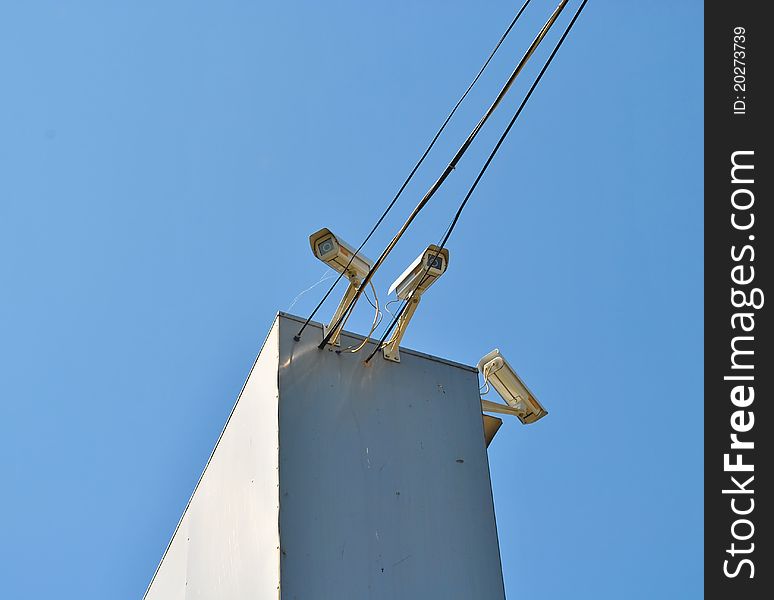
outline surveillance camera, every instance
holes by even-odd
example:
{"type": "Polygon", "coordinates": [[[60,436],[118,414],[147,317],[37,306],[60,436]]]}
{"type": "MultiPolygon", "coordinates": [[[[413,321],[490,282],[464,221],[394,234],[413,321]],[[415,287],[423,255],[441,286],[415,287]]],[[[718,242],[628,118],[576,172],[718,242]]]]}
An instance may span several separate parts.
{"type": "Polygon", "coordinates": [[[484,380],[492,385],[507,404],[507,407],[482,399],[482,407],[486,410],[508,414],[514,414],[525,424],[530,424],[545,416],[547,412],[500,353],[498,348],[483,357],[478,364],[478,370],[482,373],[484,380]]]}
{"type": "MultiPolygon", "coordinates": [[[[362,281],[370,270],[373,264],[368,258],[361,254],[339,237],[334,234],[326,227],[310,235],[309,239],[312,251],[317,258],[348,278],[349,285],[329,324],[323,326],[323,332],[324,338],[331,331],[334,324],[338,322],[355,296],[362,281]]],[[[329,345],[340,346],[339,337],[344,325],[344,318],[329,340],[329,345]]]]}
{"type": "Polygon", "coordinates": [[[373,265],[373,262],[361,254],[339,237],[334,234],[326,227],[310,235],[309,239],[312,250],[316,257],[340,273],[344,273],[350,280],[362,281],[373,265]]]}
{"type": "Polygon", "coordinates": [[[449,251],[430,244],[391,286],[388,293],[396,292],[399,299],[406,300],[408,304],[401,314],[394,333],[383,349],[384,358],[394,362],[400,362],[399,345],[416,310],[423,293],[445,272],[448,265],[449,251]]]}
{"type": "Polygon", "coordinates": [[[399,299],[406,299],[413,293],[421,294],[429,288],[445,271],[448,265],[449,253],[447,249],[441,249],[437,246],[431,244],[425,251],[418,256],[415,260],[393,284],[389,289],[389,294],[395,291],[399,299]]]}

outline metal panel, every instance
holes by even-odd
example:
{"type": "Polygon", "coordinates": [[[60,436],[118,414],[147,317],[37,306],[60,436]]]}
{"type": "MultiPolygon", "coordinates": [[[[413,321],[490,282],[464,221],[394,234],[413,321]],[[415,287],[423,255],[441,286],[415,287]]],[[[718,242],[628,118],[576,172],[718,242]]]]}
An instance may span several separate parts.
{"type": "MultiPolygon", "coordinates": [[[[316,348],[323,335],[320,328],[308,328],[300,342],[293,341],[299,324],[290,316],[280,315],[280,487],[281,587],[283,599],[392,599],[396,598],[501,599],[504,595],[476,372],[472,369],[402,349],[402,363],[384,361],[378,354],[368,367],[362,363],[366,351],[355,355],[316,348]]],[[[341,349],[359,342],[358,338],[342,335],[341,349]]]]}
{"type": "Polygon", "coordinates": [[[278,404],[277,370],[278,366],[278,323],[275,322],[184,514],[146,595],[147,600],[182,600],[197,599],[242,600],[248,598],[278,598],[279,594],[278,404]]]}
{"type": "MultiPolygon", "coordinates": [[[[293,341],[300,322],[295,317],[279,314],[148,591],[147,600],[235,600],[281,598],[291,600],[429,598],[498,600],[504,597],[476,369],[404,349],[401,363],[388,362],[377,355],[369,367],[362,364],[363,355],[317,349],[323,331],[313,323],[299,342],[293,341]]],[[[361,341],[359,337],[343,334],[341,349],[361,341]]]]}
{"type": "Polygon", "coordinates": [[[482,415],[484,428],[484,433],[486,445],[488,448],[503,423],[502,419],[488,415],[482,415]]]}
{"type": "Polygon", "coordinates": [[[166,552],[146,596],[147,600],[185,600],[188,563],[188,544],[183,542],[188,536],[188,514],[185,513],[178,526],[173,539],[166,552]]]}

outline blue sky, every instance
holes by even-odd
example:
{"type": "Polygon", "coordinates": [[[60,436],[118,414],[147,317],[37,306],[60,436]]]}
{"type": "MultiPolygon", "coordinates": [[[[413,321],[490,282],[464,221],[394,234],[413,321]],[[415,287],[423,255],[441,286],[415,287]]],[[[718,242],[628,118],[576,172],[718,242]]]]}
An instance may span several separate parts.
{"type": "MultiPolygon", "coordinates": [[[[3,474],[0,573],[6,598],[114,599],[141,597],[277,310],[284,310],[326,271],[309,253],[307,235],[325,225],[358,244],[515,13],[517,2],[154,2],[5,2],[0,8],[0,304],[0,464],[3,474]]],[[[592,0],[483,180],[450,241],[450,271],[427,294],[404,345],[470,364],[499,346],[551,413],[530,428],[508,421],[489,450],[507,593],[513,598],[700,598],[703,590],[703,412],[702,3],[695,1],[623,2],[592,0]]],[[[375,257],[468,133],[555,2],[535,0],[366,252],[375,257]]],[[[435,242],[557,36],[557,30],[375,280],[382,293],[427,242],[435,242]]],[[[291,311],[306,316],[324,291],[322,285],[300,298],[291,311]]],[[[366,331],[370,313],[363,305],[349,325],[366,331]]]]}

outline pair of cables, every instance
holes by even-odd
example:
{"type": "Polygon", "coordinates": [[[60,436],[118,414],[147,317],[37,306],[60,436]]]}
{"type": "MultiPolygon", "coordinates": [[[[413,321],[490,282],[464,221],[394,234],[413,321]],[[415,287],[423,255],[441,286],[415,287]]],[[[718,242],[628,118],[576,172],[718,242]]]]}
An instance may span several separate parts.
{"type": "MultiPolygon", "coordinates": [[[[401,228],[362,281],[355,295],[318,347],[323,348],[336,331],[342,328],[357,301],[376,271],[418,214],[424,207],[454,169],[481,129],[503,99],[528,60],[532,55],[567,3],[567,0],[562,0],[533,41],[492,104],[454,156],[445,170],[417,205],[401,228]]],[[[434,260],[440,254],[457,224],[462,212],[484,174],[561,46],[584,8],[588,0],[583,0],[564,32],[503,133],[458,208],[439,245],[434,260]]],[[[397,194],[358,250],[362,248],[387,215],[459,106],[478,79],[531,0],[527,0],[506,31],[471,84],[457,103],[397,194]]],[[[408,305],[409,297],[392,319],[379,342],[365,361],[367,363],[383,345],[386,339],[400,319],[408,305]]],[[[340,279],[341,274],[296,335],[296,339],[300,339],[300,335],[340,279]]],[[[428,275],[429,268],[426,264],[423,276],[416,287],[420,287],[428,275]]],[[[379,316],[377,307],[377,314],[374,320],[376,324],[379,316]]],[[[363,348],[368,338],[357,349],[363,348]]],[[[376,328],[372,327],[369,337],[376,328]]]]}
{"type": "Polygon", "coordinates": [[[341,328],[346,321],[366,286],[416,217],[427,204],[455,168],[459,161],[468,149],[480,131],[502,101],[520,73],[569,0],[562,0],[559,4],[535,38],[490,106],[458,150],[441,175],[430,188],[419,202],[388,245],[365,276],[358,289],[346,308],[324,337],[318,348],[324,348],[329,341],[341,328]]]}
{"type": "MultiPolygon", "coordinates": [[[[338,276],[308,317],[294,338],[297,342],[306,328],[340,281],[356,256],[371,238],[394,206],[430,152],[458,109],[475,85],[531,1],[526,0],[524,2],[472,81],[453,107],[400,187],[372,228],[350,259],[346,267],[338,276]]],[[[365,282],[359,288],[365,289],[365,282]]]]}
{"type": "MultiPolygon", "coordinates": [[[[439,244],[434,257],[427,263],[431,265],[444,248],[459,220],[461,214],[489,166],[516,122],[533,93],[567,37],[581,13],[589,0],[583,0],[531,86],[479,172],[476,178],[463,199],[439,244]]],[[[387,337],[403,315],[409,304],[410,295],[403,303],[399,311],[393,317],[385,332],[364,362],[368,363],[383,345],[387,337]]],[[[429,275],[429,267],[425,265],[423,277],[418,283],[415,289],[419,288],[429,275]]]]}

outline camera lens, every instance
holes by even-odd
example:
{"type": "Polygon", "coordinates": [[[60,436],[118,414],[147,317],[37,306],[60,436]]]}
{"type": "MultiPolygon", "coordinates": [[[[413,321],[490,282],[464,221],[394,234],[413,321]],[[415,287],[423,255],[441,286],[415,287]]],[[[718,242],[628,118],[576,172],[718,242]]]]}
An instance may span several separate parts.
{"type": "Polygon", "coordinates": [[[443,268],[443,260],[441,256],[430,256],[428,259],[428,266],[435,269],[442,270],[443,268]]]}
{"type": "Polygon", "coordinates": [[[333,251],[334,247],[332,238],[328,238],[318,244],[318,251],[321,255],[325,255],[333,251]]]}

